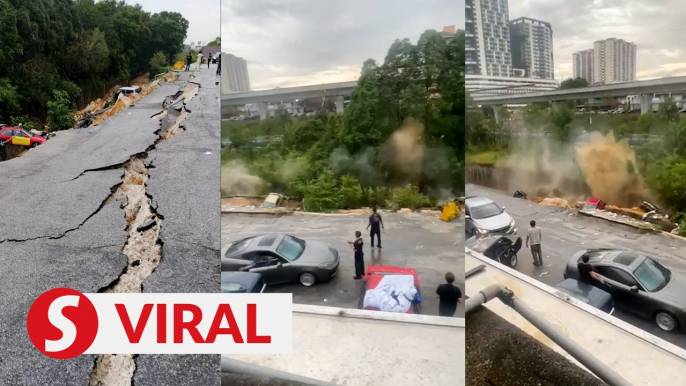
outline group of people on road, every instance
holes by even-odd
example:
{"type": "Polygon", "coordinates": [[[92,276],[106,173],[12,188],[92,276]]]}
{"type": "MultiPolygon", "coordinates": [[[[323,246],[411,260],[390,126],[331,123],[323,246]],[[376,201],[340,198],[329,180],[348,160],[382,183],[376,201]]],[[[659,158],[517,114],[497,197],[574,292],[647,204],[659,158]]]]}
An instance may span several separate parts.
{"type": "MultiPolygon", "coordinates": [[[[449,317],[453,317],[457,310],[457,305],[463,301],[462,293],[459,287],[454,285],[455,275],[451,272],[446,272],[445,277],[446,283],[439,285],[435,291],[439,299],[439,316],[449,317]]],[[[354,252],[355,275],[352,279],[359,280],[365,276],[364,255],[364,243],[361,231],[355,231],[356,240],[349,242],[354,252]]],[[[370,231],[371,247],[375,248],[375,236],[378,249],[382,249],[381,244],[381,236],[382,230],[385,234],[385,229],[381,215],[378,213],[377,208],[373,208],[366,229],[370,231]]]]}
{"type": "MultiPolygon", "coordinates": [[[[186,62],[185,71],[190,71],[193,60],[192,52],[188,52],[188,54],[186,57],[186,62]]],[[[219,54],[217,60],[217,66],[216,75],[221,75],[221,54],[219,54]]],[[[197,60],[197,71],[199,71],[202,63],[202,59],[203,55],[198,53],[197,60]]],[[[209,55],[207,58],[207,65],[209,70],[212,59],[209,55]]]]}

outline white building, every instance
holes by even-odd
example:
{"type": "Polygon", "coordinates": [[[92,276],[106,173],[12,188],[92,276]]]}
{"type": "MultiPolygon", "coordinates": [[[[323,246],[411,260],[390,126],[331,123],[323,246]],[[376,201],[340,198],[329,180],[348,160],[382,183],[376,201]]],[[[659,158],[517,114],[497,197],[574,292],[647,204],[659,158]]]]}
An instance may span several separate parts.
{"type": "Polygon", "coordinates": [[[231,54],[221,53],[221,64],[222,68],[221,73],[221,94],[227,94],[237,92],[245,92],[250,91],[250,84],[247,63],[244,59],[231,54]]]}
{"type": "Polygon", "coordinates": [[[589,49],[587,50],[580,51],[573,54],[573,78],[581,78],[586,79],[589,85],[594,83],[594,49],[589,49]]]}
{"type": "Polygon", "coordinates": [[[551,24],[547,22],[525,17],[522,17],[511,21],[509,26],[511,47],[512,65],[514,69],[523,70],[526,77],[531,78],[550,79],[554,79],[553,40],[553,33],[551,24]]]}
{"type": "Polygon", "coordinates": [[[602,40],[594,42],[593,57],[593,76],[594,84],[604,84],[618,82],[627,82],[636,80],[636,44],[622,40],[624,39],[611,38],[602,40]]]}
{"type": "Polygon", "coordinates": [[[512,58],[510,48],[509,13],[508,6],[508,0],[466,0],[466,26],[466,74],[503,77],[512,76],[512,58]]]}

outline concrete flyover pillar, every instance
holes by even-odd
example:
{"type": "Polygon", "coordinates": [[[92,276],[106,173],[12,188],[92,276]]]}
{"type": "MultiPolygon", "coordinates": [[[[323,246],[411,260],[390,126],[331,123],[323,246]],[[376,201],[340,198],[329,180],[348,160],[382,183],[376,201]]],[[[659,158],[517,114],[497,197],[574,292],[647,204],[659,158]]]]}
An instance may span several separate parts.
{"type": "Polygon", "coordinates": [[[337,96],[335,101],[336,111],[339,114],[343,114],[344,110],[344,97],[342,96],[337,96]]]}
{"type": "Polygon", "coordinates": [[[267,119],[268,115],[268,105],[266,102],[262,102],[258,104],[260,120],[264,120],[267,119]]]}
{"type": "Polygon", "coordinates": [[[496,123],[496,124],[500,124],[501,118],[500,120],[500,115],[499,106],[495,105],[493,105],[491,106],[493,110],[496,123]]]}
{"type": "Polygon", "coordinates": [[[641,102],[641,115],[648,113],[652,111],[652,102],[653,96],[650,94],[641,94],[640,98],[641,102]]]}

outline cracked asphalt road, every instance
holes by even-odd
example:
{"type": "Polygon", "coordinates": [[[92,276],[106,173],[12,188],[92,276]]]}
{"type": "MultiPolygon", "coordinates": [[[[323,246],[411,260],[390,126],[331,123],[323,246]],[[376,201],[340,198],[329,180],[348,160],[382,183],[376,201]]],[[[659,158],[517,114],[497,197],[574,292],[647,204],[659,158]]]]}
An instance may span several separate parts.
{"type": "MultiPolygon", "coordinates": [[[[281,285],[267,288],[267,292],[293,293],[293,303],[349,308],[357,308],[363,282],[354,280],[354,264],[352,252],[347,242],[354,239],[354,231],[361,230],[365,241],[365,268],[372,264],[414,268],[418,271],[423,298],[422,314],[438,315],[438,302],[435,292],[437,285],[444,283],[444,273],[451,270],[457,277],[456,283],[464,292],[464,224],[460,219],[447,224],[436,217],[417,214],[382,213],[386,232],[381,235],[383,249],[371,251],[369,235],[365,230],[368,222],[368,215],[337,216],[320,216],[303,214],[279,217],[260,215],[222,214],[222,254],[232,242],[246,237],[267,233],[287,233],[295,236],[329,243],[340,251],[341,261],[337,275],[330,281],[308,288],[298,284],[281,285]]],[[[464,309],[459,307],[457,316],[464,317],[464,309]]]]}
{"type": "MultiPolygon", "coordinates": [[[[185,106],[192,112],[183,123],[187,130],[150,148],[158,139],[160,121],[151,118],[162,111],[162,101],[186,87],[191,73],[181,72],[179,80],[161,84],[150,94],[134,105],[91,129],[65,131],[21,157],[0,164],[0,206],[3,210],[0,220],[0,299],[0,332],[4,338],[0,341],[0,384],[41,385],[88,384],[96,356],[86,355],[65,361],[49,359],[33,347],[26,332],[26,315],[34,299],[47,290],[58,287],[69,287],[85,293],[93,293],[108,286],[122,274],[127,265],[127,257],[121,252],[127,240],[126,223],[121,201],[104,202],[122,181],[123,171],[120,167],[134,155],[148,151],[149,178],[146,187],[156,211],[163,217],[160,238],[164,244],[160,265],[143,283],[144,292],[218,292],[220,279],[218,230],[221,224],[216,212],[220,206],[219,157],[220,142],[218,78],[214,68],[201,70],[191,81],[200,84],[200,92],[185,106]]],[[[218,384],[219,378],[220,356],[177,356],[146,355],[137,357],[133,383],[149,385],[190,384],[218,384]]]]}
{"type": "MultiPolygon", "coordinates": [[[[517,198],[499,191],[474,185],[466,185],[466,195],[477,196],[485,196],[506,207],[506,211],[515,219],[520,235],[525,236],[531,219],[535,219],[542,230],[543,267],[534,266],[530,251],[524,247],[518,255],[519,259],[516,269],[521,272],[546,284],[554,286],[563,280],[563,270],[569,259],[574,253],[584,248],[605,247],[625,248],[639,251],[655,258],[672,270],[686,275],[686,242],[664,235],[641,233],[636,229],[581,215],[574,216],[560,208],[541,205],[517,198]]],[[[635,317],[619,310],[615,310],[614,316],[634,325],[682,348],[686,348],[686,333],[666,333],[655,326],[653,322],[635,317]]]]}

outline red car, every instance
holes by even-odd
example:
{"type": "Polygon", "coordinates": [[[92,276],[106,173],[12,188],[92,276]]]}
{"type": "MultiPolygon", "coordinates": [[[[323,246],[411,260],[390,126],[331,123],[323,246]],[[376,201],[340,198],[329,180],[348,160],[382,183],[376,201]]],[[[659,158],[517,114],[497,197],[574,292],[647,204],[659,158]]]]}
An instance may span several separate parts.
{"type": "Polygon", "coordinates": [[[8,144],[20,146],[35,147],[45,142],[46,138],[31,133],[27,130],[23,128],[15,127],[10,127],[4,126],[0,128],[0,141],[4,142],[9,141],[8,144]]]}
{"type": "MultiPolygon", "coordinates": [[[[358,309],[363,309],[364,298],[367,290],[375,289],[379,284],[382,278],[387,275],[411,275],[414,279],[414,285],[417,290],[417,294],[421,297],[420,285],[417,271],[415,269],[407,268],[383,266],[369,266],[364,277],[364,283],[358,305],[358,309]]],[[[421,314],[421,303],[416,302],[412,302],[412,306],[408,309],[407,313],[421,314]]],[[[368,310],[377,310],[379,309],[367,307],[368,310]]]]}

